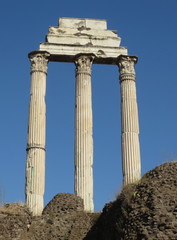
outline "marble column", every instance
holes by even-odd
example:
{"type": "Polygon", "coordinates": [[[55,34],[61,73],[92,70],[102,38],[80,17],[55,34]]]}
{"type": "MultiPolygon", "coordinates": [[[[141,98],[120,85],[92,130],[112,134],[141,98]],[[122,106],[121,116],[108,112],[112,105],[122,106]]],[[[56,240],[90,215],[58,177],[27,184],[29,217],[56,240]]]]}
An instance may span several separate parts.
{"type": "Polygon", "coordinates": [[[76,92],[75,115],[75,182],[75,194],[81,197],[84,201],[84,207],[85,211],[90,212],[94,212],[93,195],[93,139],[92,135],[93,129],[92,131],[93,126],[92,117],[92,100],[91,77],[91,67],[93,60],[93,55],[78,55],[75,60],[76,70],[76,92]]]}
{"type": "Polygon", "coordinates": [[[29,208],[34,216],[41,215],[44,205],[43,194],[44,196],[45,178],[45,152],[46,118],[46,105],[45,103],[46,85],[47,65],[49,57],[49,53],[44,51],[34,51],[29,54],[29,58],[31,62],[31,78],[30,101],[29,109],[28,130],[27,157],[26,168],[26,203],[29,208]]]}
{"type": "Polygon", "coordinates": [[[134,66],[137,62],[137,57],[133,56],[120,55],[118,58],[118,63],[120,75],[121,97],[121,123],[122,133],[121,138],[122,158],[123,180],[123,185],[127,185],[127,184],[135,182],[140,179],[141,173],[140,151],[139,136],[139,129],[138,112],[136,94],[136,83],[135,85],[136,78],[134,66]]]}

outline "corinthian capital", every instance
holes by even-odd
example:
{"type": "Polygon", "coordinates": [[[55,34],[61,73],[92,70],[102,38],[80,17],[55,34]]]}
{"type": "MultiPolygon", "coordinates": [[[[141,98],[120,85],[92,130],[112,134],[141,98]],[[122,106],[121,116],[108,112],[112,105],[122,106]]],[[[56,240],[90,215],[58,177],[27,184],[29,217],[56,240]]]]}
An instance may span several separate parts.
{"type": "Polygon", "coordinates": [[[47,74],[47,68],[48,68],[47,66],[49,59],[50,54],[48,52],[42,51],[34,51],[30,53],[28,54],[30,55],[28,55],[31,62],[31,72],[37,72],[35,71],[42,72],[43,72],[47,74]]]}
{"type": "Polygon", "coordinates": [[[76,66],[76,73],[80,72],[85,73],[83,72],[88,73],[90,74],[91,72],[91,66],[93,62],[94,58],[94,55],[90,54],[86,55],[85,53],[84,55],[80,55],[76,56],[75,64],[76,66]]]}
{"type": "Polygon", "coordinates": [[[127,79],[131,80],[135,80],[135,71],[134,66],[137,62],[138,58],[136,56],[120,55],[118,58],[118,63],[120,75],[120,81],[126,80],[127,79]]]}

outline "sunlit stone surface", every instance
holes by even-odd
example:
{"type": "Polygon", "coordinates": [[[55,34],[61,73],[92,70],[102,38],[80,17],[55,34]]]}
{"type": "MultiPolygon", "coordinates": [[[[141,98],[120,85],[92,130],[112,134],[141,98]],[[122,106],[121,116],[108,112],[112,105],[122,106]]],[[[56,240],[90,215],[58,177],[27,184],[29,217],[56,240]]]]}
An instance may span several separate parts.
{"type": "Polygon", "coordinates": [[[93,132],[92,125],[93,127],[92,118],[92,101],[91,78],[91,66],[94,58],[93,55],[81,55],[77,57],[75,62],[76,66],[76,92],[75,115],[75,191],[76,195],[80,196],[84,201],[84,209],[89,212],[94,212],[93,199],[93,143],[92,130],[93,132]]]}
{"type": "Polygon", "coordinates": [[[40,43],[40,50],[48,51],[51,55],[51,61],[74,62],[75,56],[81,53],[86,53],[95,54],[94,64],[95,63],[116,64],[117,57],[121,54],[127,54],[127,49],[124,47],[120,47],[120,43],[121,39],[117,36],[117,31],[107,30],[107,24],[106,20],[87,19],[63,18],[59,18],[59,27],[49,27],[49,31],[46,37],[46,42],[40,43]]]}
{"type": "Polygon", "coordinates": [[[137,57],[133,56],[120,56],[118,59],[118,63],[120,74],[121,96],[121,112],[122,134],[122,140],[121,138],[122,146],[122,157],[123,179],[123,184],[126,185],[135,182],[140,179],[141,169],[140,157],[139,134],[139,129],[138,112],[136,96],[136,87],[135,82],[136,78],[135,74],[134,65],[137,61],[137,57]]]}
{"type": "Polygon", "coordinates": [[[27,154],[26,171],[26,201],[27,205],[34,215],[41,215],[44,206],[43,199],[45,183],[45,149],[46,117],[46,106],[45,102],[46,84],[47,65],[49,56],[48,52],[41,52],[37,51],[29,54],[29,56],[31,63],[31,79],[30,102],[29,109],[28,132],[27,154]]]}
{"type": "Polygon", "coordinates": [[[34,215],[40,215],[43,209],[43,199],[45,183],[45,153],[46,111],[45,100],[46,84],[47,62],[73,62],[76,66],[76,91],[75,114],[75,177],[74,182],[75,194],[83,198],[85,211],[90,212],[94,212],[93,191],[93,137],[92,102],[91,73],[91,68],[92,64],[110,64],[119,66],[120,74],[121,96],[122,134],[122,149],[123,181],[124,185],[135,181],[140,178],[140,160],[139,137],[138,114],[136,98],[136,90],[134,65],[137,61],[137,57],[128,56],[127,48],[120,45],[121,40],[116,31],[108,30],[106,20],[70,18],[59,18],[59,26],[55,27],[50,27],[45,42],[40,43],[39,50],[29,54],[31,65],[31,85],[28,130],[27,156],[26,169],[26,203],[34,215]]]}

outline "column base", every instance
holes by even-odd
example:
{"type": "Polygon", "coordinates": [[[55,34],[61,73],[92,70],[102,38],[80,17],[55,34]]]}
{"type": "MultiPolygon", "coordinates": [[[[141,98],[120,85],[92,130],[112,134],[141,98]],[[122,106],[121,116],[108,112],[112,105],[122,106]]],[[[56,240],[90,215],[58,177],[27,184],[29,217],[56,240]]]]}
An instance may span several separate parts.
{"type": "Polygon", "coordinates": [[[44,206],[43,196],[35,194],[33,194],[29,193],[28,195],[27,193],[26,202],[26,203],[29,209],[32,213],[33,216],[40,216],[42,213],[44,206]]]}

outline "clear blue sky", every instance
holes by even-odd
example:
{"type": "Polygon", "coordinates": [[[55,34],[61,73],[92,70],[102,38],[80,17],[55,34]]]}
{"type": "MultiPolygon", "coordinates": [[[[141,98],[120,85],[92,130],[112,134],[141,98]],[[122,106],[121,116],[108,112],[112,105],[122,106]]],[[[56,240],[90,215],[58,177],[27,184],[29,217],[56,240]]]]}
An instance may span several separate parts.
{"type": "MultiPolygon", "coordinates": [[[[79,1],[39,0],[24,1],[20,0],[12,1],[7,0],[0,3],[0,28],[1,32],[0,43],[0,107],[1,111],[0,124],[0,183],[1,199],[6,202],[24,201],[26,148],[30,77],[30,65],[27,55],[30,51],[37,50],[40,42],[44,42],[49,26],[58,26],[58,18],[63,17],[106,19],[110,30],[118,30],[118,34],[122,39],[121,46],[127,46],[130,55],[138,55],[139,61],[136,66],[137,80],[137,92],[139,112],[142,168],[142,174],[162,163],[177,158],[177,17],[177,0],[116,0],[112,1],[100,0],[79,1]]],[[[101,210],[104,204],[114,199],[116,194],[120,191],[122,182],[120,140],[120,91],[118,77],[118,70],[116,66],[94,65],[92,70],[94,133],[94,187],[95,211],[101,210]]],[[[58,63],[49,63],[49,68],[47,82],[47,143],[45,203],[49,202],[56,193],[63,192],[73,193],[74,155],[74,89],[75,83],[74,64],[58,63]]]]}

